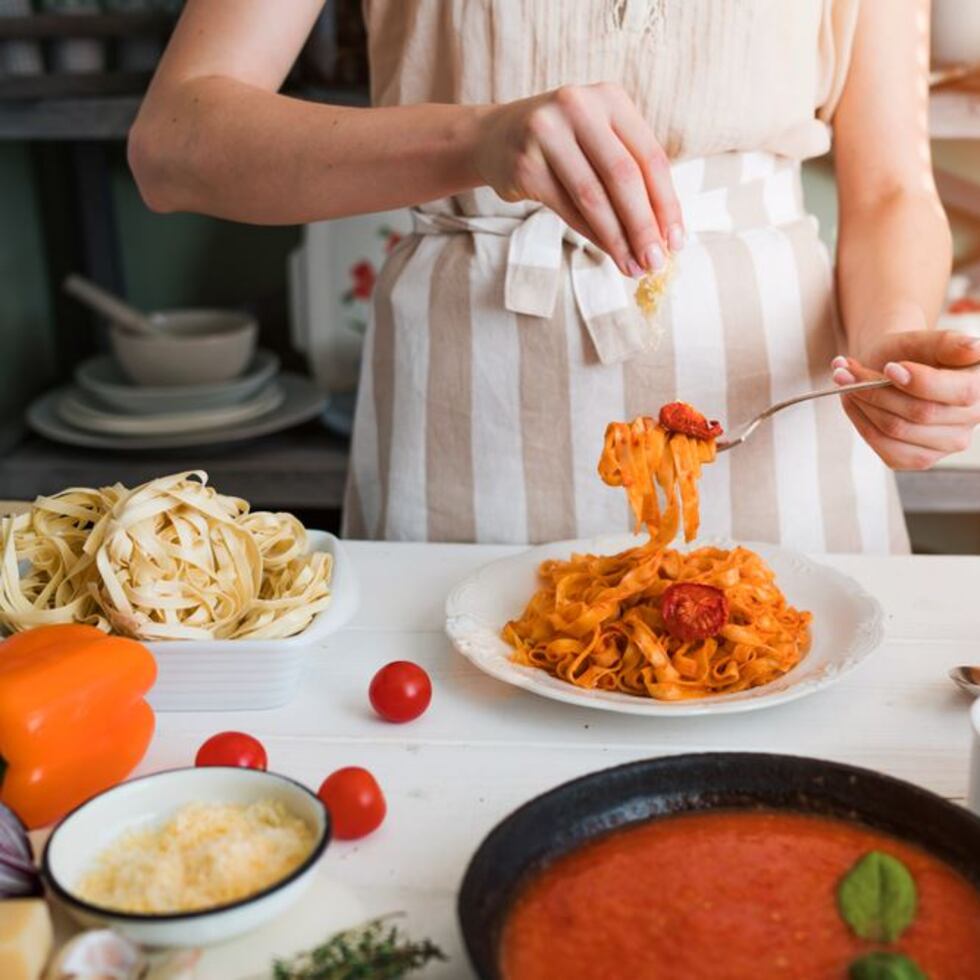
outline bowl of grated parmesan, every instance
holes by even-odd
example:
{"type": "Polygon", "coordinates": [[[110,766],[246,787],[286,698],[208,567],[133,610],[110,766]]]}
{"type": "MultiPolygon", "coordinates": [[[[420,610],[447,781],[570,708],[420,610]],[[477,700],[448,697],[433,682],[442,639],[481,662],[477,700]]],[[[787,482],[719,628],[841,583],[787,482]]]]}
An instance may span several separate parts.
{"type": "Polygon", "coordinates": [[[175,769],[131,780],[96,796],[65,817],[48,838],[42,860],[42,873],[52,892],[81,924],[107,926],[147,946],[203,946],[245,933],[283,913],[310,885],[330,836],[329,814],[314,792],[287,777],[261,770],[227,767],[175,769]]]}

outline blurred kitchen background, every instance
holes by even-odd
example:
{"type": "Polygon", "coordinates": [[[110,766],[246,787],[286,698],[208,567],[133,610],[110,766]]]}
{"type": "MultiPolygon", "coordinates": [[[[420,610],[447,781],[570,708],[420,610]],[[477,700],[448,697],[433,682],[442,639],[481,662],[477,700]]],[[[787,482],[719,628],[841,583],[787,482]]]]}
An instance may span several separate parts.
{"type": "MultiPolygon", "coordinates": [[[[126,165],[124,139],[148,79],[180,7],[180,0],[0,0],[0,500],[21,499],[73,485],[132,484],[170,470],[206,468],[220,489],[246,497],[257,506],[292,509],[314,527],[337,527],[360,343],[376,271],[409,223],[402,212],[299,227],[250,227],[198,216],[153,214],[142,203],[126,165]],[[218,428],[198,430],[198,446],[177,446],[188,434],[111,403],[125,382],[109,358],[104,321],[60,289],[69,273],[80,273],[145,311],[188,307],[231,308],[252,315],[260,325],[253,385],[218,428]],[[94,399],[88,428],[72,427],[59,412],[60,387],[79,384],[77,397],[94,399]],[[262,414],[248,413],[261,384],[266,395],[278,384],[278,402],[262,414]],[[108,386],[108,401],[98,399],[99,384],[108,386]]],[[[934,0],[932,127],[937,182],[954,229],[957,264],[945,323],[980,335],[980,1],[934,0]]],[[[972,449],[930,472],[899,475],[916,551],[980,553],[980,438],[972,449]]],[[[367,105],[367,64],[359,0],[328,0],[317,27],[285,87],[302,98],[367,105]]],[[[832,163],[823,159],[806,166],[805,193],[831,246],[837,229],[832,163]]]]}

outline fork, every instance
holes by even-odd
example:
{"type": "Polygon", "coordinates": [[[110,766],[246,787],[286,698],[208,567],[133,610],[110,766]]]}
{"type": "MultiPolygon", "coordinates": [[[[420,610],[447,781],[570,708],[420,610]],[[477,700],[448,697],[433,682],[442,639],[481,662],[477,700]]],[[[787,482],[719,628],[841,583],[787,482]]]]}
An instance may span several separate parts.
{"type": "Polygon", "coordinates": [[[892,386],[891,380],[881,379],[823,389],[799,395],[770,406],[758,415],[742,428],[738,435],[728,439],[720,439],[715,443],[716,452],[723,452],[741,444],[747,440],[762,422],[782,410],[797,404],[814,399],[835,395],[843,395],[859,391],[892,386]]]}

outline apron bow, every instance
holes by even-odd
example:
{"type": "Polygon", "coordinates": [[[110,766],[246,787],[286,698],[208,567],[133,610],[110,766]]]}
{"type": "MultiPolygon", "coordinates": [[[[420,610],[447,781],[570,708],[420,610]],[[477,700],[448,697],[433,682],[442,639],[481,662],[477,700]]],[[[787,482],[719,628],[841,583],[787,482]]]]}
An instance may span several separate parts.
{"type": "Polygon", "coordinates": [[[561,285],[562,256],[565,242],[571,245],[570,272],[575,302],[591,340],[598,360],[604,364],[621,362],[640,352],[656,348],[662,332],[657,321],[642,314],[634,299],[635,283],[621,274],[612,259],[548,208],[540,207],[523,217],[455,215],[412,209],[413,229],[418,234],[489,234],[509,238],[504,289],[504,305],[509,312],[539,318],[549,318],[553,315],[561,285]]]}

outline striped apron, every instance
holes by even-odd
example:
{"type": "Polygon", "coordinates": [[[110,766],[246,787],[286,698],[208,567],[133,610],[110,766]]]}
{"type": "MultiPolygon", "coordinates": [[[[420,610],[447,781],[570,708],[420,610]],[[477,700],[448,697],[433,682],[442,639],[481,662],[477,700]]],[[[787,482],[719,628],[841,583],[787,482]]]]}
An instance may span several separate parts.
{"type": "MultiPolygon", "coordinates": [[[[844,349],[835,318],[833,272],[814,217],[804,210],[798,162],[764,153],[729,153],[676,163],[671,169],[689,233],[658,315],[661,340],[620,359],[601,357],[603,344],[588,316],[590,280],[575,269],[583,243],[573,234],[537,243],[540,252],[552,249],[559,287],[553,308],[541,316],[509,309],[508,240],[517,233],[533,238],[534,211],[517,221],[501,201],[499,215],[468,216],[439,205],[454,221],[420,220],[387,262],[379,278],[362,363],[344,522],[347,537],[470,542],[532,543],[624,530],[630,523],[623,492],[603,486],[595,471],[607,421],[656,414],[662,403],[683,399],[733,431],[772,402],[830,383],[830,360],[844,349]]],[[[701,484],[702,534],[782,543],[805,552],[906,552],[909,544],[893,476],[853,430],[836,399],[822,399],[782,412],[744,444],[705,468],[701,484]]]]}

